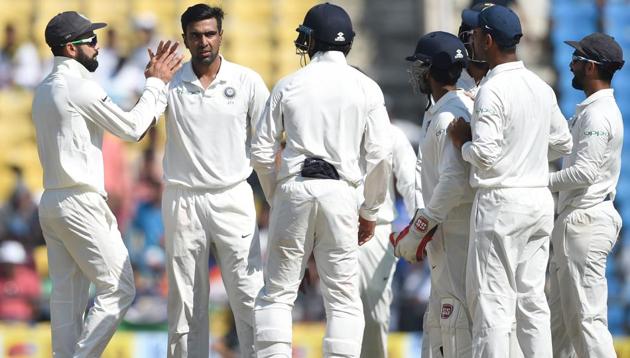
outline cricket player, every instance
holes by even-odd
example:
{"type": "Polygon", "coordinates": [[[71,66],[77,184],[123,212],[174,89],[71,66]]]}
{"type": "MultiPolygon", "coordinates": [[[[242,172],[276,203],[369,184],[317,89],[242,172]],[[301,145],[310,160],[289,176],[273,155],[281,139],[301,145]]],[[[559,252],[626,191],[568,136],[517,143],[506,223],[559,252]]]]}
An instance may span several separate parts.
{"type": "Polygon", "coordinates": [[[570,67],[574,75],[572,84],[575,89],[583,91],[587,98],[578,105],[569,125],[573,139],[573,152],[563,160],[562,170],[549,174],[549,185],[552,191],[559,191],[558,213],[551,239],[553,249],[550,267],[550,290],[549,299],[554,357],[616,357],[612,338],[607,326],[607,283],[605,275],[607,258],[617,240],[622,220],[613,205],[621,164],[621,152],[624,134],[622,117],[614,98],[611,83],[614,73],[624,65],[622,49],[612,37],[601,33],[593,33],[578,41],[565,41],[575,49],[570,67]]]}
{"type": "Polygon", "coordinates": [[[43,171],[44,190],[39,207],[40,223],[47,246],[49,270],[52,283],[51,308],[52,355],[56,357],[97,357],[101,355],[135,296],[135,289],[131,264],[114,216],[107,205],[103,170],[102,141],[105,130],[125,140],[138,141],[154,122],[160,91],[181,66],[182,57],[175,54],[177,45],[160,43],[156,53],[151,59],[145,70],[146,84],[138,103],[131,111],[125,112],[116,106],[91,76],[98,66],[97,56],[99,49],[95,30],[105,27],[106,23],[93,23],[78,12],[68,11],[54,16],[45,27],[45,41],[55,56],[53,70],[36,89],[32,110],[39,156],[43,171]],[[88,302],[90,281],[96,286],[94,304],[84,317],[88,302]]]}
{"type": "Polygon", "coordinates": [[[395,189],[400,193],[408,213],[414,213],[416,208],[415,185],[415,171],[416,155],[406,135],[399,127],[392,125],[391,130],[392,152],[392,174],[388,181],[388,188],[384,203],[379,210],[375,229],[374,238],[359,247],[358,252],[359,276],[359,287],[365,322],[361,353],[361,358],[386,358],[390,316],[390,306],[393,298],[392,283],[397,260],[394,254],[393,248],[389,243],[389,236],[392,231],[392,223],[397,215],[395,206],[396,196],[395,189]]]}
{"type": "MultiPolygon", "coordinates": [[[[462,21],[460,26],[458,32],[458,37],[464,44],[469,56],[469,60],[465,70],[461,74],[456,87],[464,89],[469,96],[474,99],[477,93],[481,81],[488,71],[489,69],[487,62],[478,58],[472,45],[472,41],[473,29],[462,21]]],[[[472,6],[471,10],[479,12],[488,7],[496,5],[493,2],[490,1],[486,2],[481,2],[472,6]]],[[[463,21],[463,11],[462,13],[462,19],[463,21]]]]}
{"type": "Polygon", "coordinates": [[[298,29],[297,49],[312,59],[308,65],[281,80],[273,89],[252,143],[252,159],[271,208],[268,255],[265,271],[265,284],[256,301],[255,313],[256,347],[258,357],[291,357],[292,325],[291,313],[308,258],[313,252],[321,282],[327,317],[326,332],[323,343],[323,357],[360,357],[364,322],[358,280],[357,247],[372,238],[380,206],[384,203],[391,171],[391,148],[390,125],[382,93],[378,85],[358,70],[347,64],[345,57],[350,50],[354,34],[349,16],[341,7],[326,3],[311,7],[298,29]],[[286,132],[286,147],[282,153],[279,171],[274,169],[274,155],[279,149],[282,132],[286,132]],[[358,208],[357,188],[364,178],[364,203],[358,208]],[[366,161],[365,178],[359,164],[361,157],[366,161]]]}
{"type": "Polygon", "coordinates": [[[421,181],[422,194],[425,207],[417,209],[410,226],[398,234],[391,235],[396,254],[413,263],[422,260],[425,244],[431,267],[431,295],[426,327],[432,357],[466,357],[471,355],[471,341],[470,324],[465,302],[465,275],[468,247],[469,221],[473,195],[468,181],[470,168],[448,137],[446,130],[454,118],[463,118],[470,120],[473,102],[463,89],[457,89],[456,84],[468,60],[467,52],[462,42],[455,35],[439,31],[424,35],[419,39],[414,54],[406,58],[411,62],[411,81],[417,91],[431,95],[435,102],[425,113],[423,123],[423,140],[420,148],[422,159],[418,161],[421,181]],[[432,238],[424,236],[437,226],[432,238]]]}
{"type": "Polygon", "coordinates": [[[553,90],[519,61],[516,56],[516,47],[522,35],[520,20],[512,10],[496,4],[479,12],[464,11],[464,22],[474,28],[473,45],[476,53],[488,62],[490,70],[483,80],[475,101],[473,116],[470,125],[461,119],[454,121],[448,130],[455,145],[461,149],[463,159],[472,165],[471,186],[477,189],[472,210],[469,254],[466,273],[467,299],[472,321],[473,357],[512,357],[510,341],[512,328],[515,321],[518,342],[524,357],[552,357],[549,309],[544,292],[546,268],[549,256],[549,238],[553,225],[553,199],[548,188],[548,150],[568,155],[572,146],[567,124],[558,107],[553,90]]]}
{"type": "Polygon", "coordinates": [[[192,56],[175,75],[161,99],[162,103],[161,111],[165,111],[167,139],[164,160],[164,178],[166,185],[162,203],[169,284],[168,297],[168,357],[207,357],[209,353],[209,330],[208,301],[209,297],[208,260],[211,249],[219,265],[234,317],[242,357],[254,357],[253,312],[254,300],[262,286],[263,278],[253,192],[246,180],[252,172],[250,161],[250,149],[251,137],[269,94],[261,77],[252,70],[230,62],[219,54],[223,34],[222,23],[224,14],[221,8],[198,4],[188,8],[181,16],[184,43],[192,56]]]}

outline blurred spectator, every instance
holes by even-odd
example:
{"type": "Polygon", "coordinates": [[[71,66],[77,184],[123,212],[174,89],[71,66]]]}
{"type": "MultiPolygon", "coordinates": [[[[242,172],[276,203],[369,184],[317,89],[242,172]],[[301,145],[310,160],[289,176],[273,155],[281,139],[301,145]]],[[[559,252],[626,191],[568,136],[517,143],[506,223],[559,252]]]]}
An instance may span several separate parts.
{"type": "Polygon", "coordinates": [[[123,141],[109,133],[105,133],[103,137],[102,150],[103,156],[105,187],[108,194],[107,203],[117,220],[120,232],[124,233],[126,230],[132,215],[133,207],[132,182],[127,155],[123,141]]]}
{"type": "Polygon", "coordinates": [[[37,214],[37,208],[34,202],[31,194],[24,181],[22,169],[16,166],[11,166],[16,182],[8,201],[0,210],[0,238],[16,240],[20,241],[30,253],[34,247],[44,243],[37,214]]]}
{"type": "Polygon", "coordinates": [[[19,242],[7,240],[0,243],[0,320],[7,321],[34,321],[37,316],[37,309],[41,291],[39,279],[34,269],[26,265],[28,261],[26,253],[23,246],[19,242]]]}
{"type": "Polygon", "coordinates": [[[144,71],[149,59],[147,49],[152,48],[155,52],[158,42],[155,29],[157,22],[155,15],[151,13],[144,13],[136,16],[133,20],[133,26],[135,31],[134,38],[137,44],[135,48],[131,50],[130,54],[115,77],[112,88],[117,90],[114,98],[121,107],[125,109],[133,107],[144,87],[144,71]]]}
{"type": "Polygon", "coordinates": [[[114,97],[114,90],[112,83],[113,78],[119,70],[122,63],[122,59],[118,47],[118,34],[113,26],[106,31],[106,37],[104,41],[100,41],[100,46],[98,58],[99,65],[97,69],[94,73],[96,79],[103,87],[110,96],[110,97],[114,97]]]}
{"type": "Polygon", "coordinates": [[[33,42],[28,39],[19,43],[17,29],[13,24],[9,23],[5,26],[4,37],[4,45],[0,51],[0,89],[9,87],[15,85],[28,89],[32,89],[39,84],[42,77],[42,63],[37,48],[33,42]]]}

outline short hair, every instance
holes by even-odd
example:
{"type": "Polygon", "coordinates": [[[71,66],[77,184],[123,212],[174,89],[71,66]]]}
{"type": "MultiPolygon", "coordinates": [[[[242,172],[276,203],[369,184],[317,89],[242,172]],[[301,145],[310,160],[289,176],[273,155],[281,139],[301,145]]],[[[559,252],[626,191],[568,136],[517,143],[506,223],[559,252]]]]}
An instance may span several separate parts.
{"type": "Polygon", "coordinates": [[[611,82],[614,74],[618,69],[618,67],[616,66],[604,65],[600,65],[596,64],[596,66],[598,74],[599,79],[605,81],[609,83],[611,82]]]}
{"type": "Polygon", "coordinates": [[[462,63],[458,62],[453,64],[446,69],[439,68],[435,66],[431,66],[429,71],[432,78],[439,83],[443,85],[455,85],[459,78],[464,67],[462,63]]]}
{"type": "Polygon", "coordinates": [[[346,55],[349,53],[352,46],[352,42],[351,42],[347,44],[339,45],[331,44],[324,42],[315,39],[315,41],[313,49],[313,53],[315,53],[319,51],[323,52],[332,51],[339,51],[345,54],[346,55]]]}
{"type": "Polygon", "coordinates": [[[219,7],[212,7],[205,4],[197,4],[190,7],[182,14],[181,19],[181,24],[183,33],[185,34],[187,26],[191,23],[213,18],[216,19],[219,32],[222,30],[222,21],[224,17],[224,11],[219,7]]]}
{"type": "Polygon", "coordinates": [[[51,52],[52,52],[54,56],[65,56],[64,49],[65,49],[65,45],[63,46],[56,46],[51,48],[51,52]]]}

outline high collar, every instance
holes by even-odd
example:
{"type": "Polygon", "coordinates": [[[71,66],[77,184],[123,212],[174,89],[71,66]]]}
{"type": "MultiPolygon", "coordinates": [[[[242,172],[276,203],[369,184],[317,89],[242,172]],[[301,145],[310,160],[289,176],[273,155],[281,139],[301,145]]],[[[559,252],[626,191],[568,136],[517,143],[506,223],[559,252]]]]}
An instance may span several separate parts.
{"type": "Polygon", "coordinates": [[[432,115],[436,113],[447,103],[452,99],[459,97],[458,96],[458,92],[464,90],[458,89],[454,90],[449,91],[445,94],[436,102],[432,105],[431,105],[427,111],[432,115]]]}
{"type": "Polygon", "coordinates": [[[587,98],[577,105],[578,108],[582,109],[587,106],[602,98],[610,97],[614,97],[614,90],[611,88],[607,88],[609,89],[605,89],[599,90],[587,97],[587,98]]]}
{"type": "Polygon", "coordinates": [[[347,64],[346,57],[342,52],[338,51],[329,51],[323,52],[319,51],[311,59],[310,63],[325,62],[330,62],[343,64],[347,64]]]}
{"type": "Polygon", "coordinates": [[[55,56],[53,64],[53,71],[62,71],[71,73],[76,75],[81,78],[88,79],[92,79],[92,75],[82,64],[75,60],[75,59],[63,56],[55,56]]]}

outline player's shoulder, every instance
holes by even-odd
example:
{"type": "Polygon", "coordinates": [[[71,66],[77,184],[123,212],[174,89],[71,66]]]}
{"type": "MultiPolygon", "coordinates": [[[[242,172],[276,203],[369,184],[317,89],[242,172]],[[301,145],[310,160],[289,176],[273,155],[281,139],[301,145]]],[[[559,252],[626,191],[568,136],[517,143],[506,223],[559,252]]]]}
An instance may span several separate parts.
{"type": "Polygon", "coordinates": [[[246,84],[259,81],[263,82],[262,76],[254,70],[246,66],[226,60],[225,58],[222,58],[224,69],[228,71],[228,74],[238,80],[242,83],[246,84]]]}

